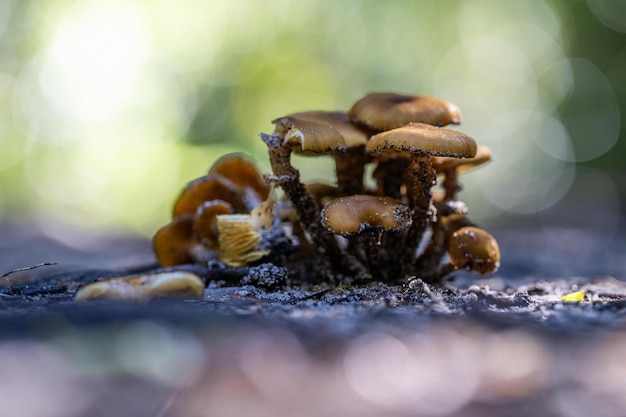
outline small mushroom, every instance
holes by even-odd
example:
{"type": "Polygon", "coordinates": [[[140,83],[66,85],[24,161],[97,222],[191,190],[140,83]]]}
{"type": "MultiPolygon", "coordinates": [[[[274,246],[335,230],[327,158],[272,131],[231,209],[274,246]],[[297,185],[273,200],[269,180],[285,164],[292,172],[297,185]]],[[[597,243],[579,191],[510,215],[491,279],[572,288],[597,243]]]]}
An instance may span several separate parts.
{"type": "Polygon", "coordinates": [[[253,162],[242,154],[235,153],[225,155],[218,159],[209,170],[209,174],[216,174],[227,178],[238,188],[241,195],[241,199],[248,213],[251,210],[263,201],[268,198],[270,188],[266,183],[253,162]]]}
{"type": "Polygon", "coordinates": [[[363,178],[365,166],[369,159],[368,155],[364,151],[365,145],[371,134],[367,130],[352,123],[348,117],[347,113],[339,111],[309,111],[288,115],[296,119],[322,124],[338,131],[345,141],[346,149],[344,153],[333,153],[332,155],[335,161],[337,176],[337,187],[342,195],[358,194],[363,192],[363,178]]]}
{"type": "Polygon", "coordinates": [[[457,158],[441,157],[433,157],[432,162],[434,168],[437,173],[444,176],[442,186],[445,192],[443,199],[445,201],[450,201],[455,199],[457,193],[461,190],[461,186],[458,181],[458,174],[470,170],[491,161],[491,152],[489,148],[485,146],[478,146],[475,157],[461,159],[457,158]]]}
{"type": "Polygon", "coordinates": [[[169,223],[158,230],[155,234],[152,241],[155,254],[159,263],[163,267],[167,267],[195,262],[192,253],[192,248],[200,243],[193,231],[194,215],[189,214],[176,217],[169,223]]]}
{"type": "Polygon", "coordinates": [[[438,128],[427,124],[417,123],[411,123],[400,128],[390,130],[373,136],[366,146],[366,151],[375,156],[380,156],[386,158],[408,157],[412,159],[407,171],[406,177],[408,181],[407,192],[410,207],[414,212],[413,223],[407,234],[406,257],[412,260],[415,256],[415,249],[419,243],[430,219],[434,218],[434,208],[431,208],[432,202],[431,188],[436,182],[436,173],[431,162],[431,156],[442,156],[460,158],[470,158],[476,154],[476,144],[474,140],[464,133],[448,129],[438,128]]]}
{"type": "Polygon", "coordinates": [[[431,97],[415,95],[404,95],[393,93],[371,93],[354,103],[348,114],[353,120],[379,132],[398,128],[409,123],[423,123],[438,126],[444,126],[450,124],[460,124],[461,114],[457,106],[447,101],[431,97]]]}
{"type": "Polygon", "coordinates": [[[461,269],[486,275],[493,273],[499,268],[500,262],[500,251],[496,240],[484,230],[477,227],[469,226],[467,227],[462,227],[452,234],[448,246],[448,253],[450,258],[450,262],[442,267],[441,272],[441,278],[457,270],[461,269]]]}
{"type": "Polygon", "coordinates": [[[172,272],[126,276],[93,283],[80,289],[75,296],[75,301],[102,300],[143,301],[158,298],[201,298],[205,287],[203,282],[196,274],[183,271],[176,271],[172,272]]]}
{"type": "Polygon", "coordinates": [[[272,227],[274,219],[273,211],[274,207],[274,199],[271,197],[255,208],[248,214],[223,214],[217,216],[217,224],[219,247],[219,257],[222,262],[229,266],[234,267],[242,266],[260,259],[270,253],[270,248],[264,243],[264,234],[268,232],[272,227]]]}
{"type": "Polygon", "coordinates": [[[219,250],[217,224],[217,215],[231,214],[235,212],[232,205],[222,200],[213,200],[203,203],[197,210],[193,222],[193,230],[201,241],[203,245],[213,250],[219,250]]]}
{"type": "Polygon", "coordinates": [[[224,176],[215,174],[209,174],[188,183],[175,203],[173,209],[173,216],[174,218],[187,214],[195,214],[197,210],[204,202],[214,200],[222,200],[232,205],[237,212],[245,211],[237,186],[224,176]]]}
{"type": "Polygon", "coordinates": [[[410,210],[407,206],[392,198],[366,195],[356,195],[334,199],[327,204],[321,212],[322,224],[332,233],[346,237],[358,236],[363,242],[366,256],[369,264],[369,268],[372,273],[380,273],[380,245],[383,232],[401,231],[407,229],[412,222],[410,210]]]}

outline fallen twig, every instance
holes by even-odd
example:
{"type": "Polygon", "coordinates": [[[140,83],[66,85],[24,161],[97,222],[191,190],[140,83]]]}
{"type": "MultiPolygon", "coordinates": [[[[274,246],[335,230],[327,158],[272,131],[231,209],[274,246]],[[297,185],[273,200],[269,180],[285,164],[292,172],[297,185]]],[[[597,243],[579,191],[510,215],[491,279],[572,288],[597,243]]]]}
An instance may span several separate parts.
{"type": "Polygon", "coordinates": [[[21,272],[35,269],[40,267],[47,266],[57,265],[59,263],[55,262],[46,262],[44,263],[43,263],[31,266],[20,268],[15,269],[1,275],[0,274],[0,279],[6,279],[10,284],[10,280],[8,278],[9,275],[19,272],[21,272]]]}

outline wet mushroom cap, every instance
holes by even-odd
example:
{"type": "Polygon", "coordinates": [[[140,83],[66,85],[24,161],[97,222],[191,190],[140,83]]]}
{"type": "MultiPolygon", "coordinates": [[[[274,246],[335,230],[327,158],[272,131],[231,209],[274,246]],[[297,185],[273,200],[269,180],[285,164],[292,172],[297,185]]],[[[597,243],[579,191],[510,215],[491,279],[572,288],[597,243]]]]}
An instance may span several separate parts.
{"type": "Polygon", "coordinates": [[[377,228],[388,231],[399,231],[408,228],[412,222],[410,209],[399,201],[389,197],[382,197],[366,195],[353,195],[355,196],[341,197],[330,201],[323,209],[321,215],[322,224],[332,233],[344,236],[349,236],[359,233],[368,228],[377,228]]]}
{"type": "Polygon", "coordinates": [[[346,150],[347,146],[344,138],[339,131],[327,124],[289,116],[277,119],[272,122],[276,125],[276,132],[280,134],[283,138],[283,145],[288,146],[298,153],[305,155],[312,155],[343,152],[346,150]]]}
{"type": "Polygon", "coordinates": [[[428,155],[461,158],[470,158],[475,156],[477,148],[476,142],[469,136],[461,132],[449,129],[439,128],[427,124],[417,123],[412,123],[405,126],[380,133],[372,137],[366,146],[366,152],[390,158],[406,156],[406,152],[417,155],[428,155]]]}
{"type": "Polygon", "coordinates": [[[194,261],[191,252],[192,246],[199,243],[193,231],[194,215],[188,214],[175,218],[169,223],[158,230],[155,234],[152,240],[154,252],[161,266],[166,267],[191,263],[194,261]]]}
{"type": "Polygon", "coordinates": [[[461,118],[461,113],[458,107],[452,103],[441,99],[426,96],[412,95],[404,95],[393,93],[371,93],[354,103],[348,114],[353,120],[377,131],[391,130],[413,122],[439,126],[444,126],[450,124],[460,124],[461,118]]]}
{"type": "Polygon", "coordinates": [[[265,200],[269,194],[269,187],[265,182],[262,176],[253,162],[248,158],[240,154],[235,153],[224,155],[215,162],[209,171],[209,174],[216,174],[227,178],[243,192],[246,189],[252,189],[257,194],[259,201],[265,200]]]}
{"type": "Polygon", "coordinates": [[[452,234],[448,246],[448,253],[450,257],[450,263],[456,268],[479,272],[482,275],[486,275],[496,271],[499,267],[500,261],[500,253],[498,245],[495,239],[485,231],[477,227],[469,226],[467,227],[462,227],[452,234]]]}
{"type": "Polygon", "coordinates": [[[338,131],[343,137],[348,148],[360,146],[364,146],[371,135],[364,129],[351,122],[346,112],[336,111],[306,111],[292,114],[288,116],[307,121],[314,122],[328,126],[338,131]]]}
{"type": "Polygon", "coordinates": [[[185,214],[195,214],[197,209],[206,201],[217,200],[223,200],[230,204],[238,211],[243,209],[239,191],[235,184],[225,177],[215,174],[210,174],[199,178],[189,183],[185,188],[175,203],[173,210],[173,217],[175,218],[185,214]]]}
{"type": "Polygon", "coordinates": [[[447,171],[455,169],[459,172],[467,171],[489,162],[491,159],[491,152],[489,148],[485,146],[479,145],[474,157],[461,159],[457,158],[443,157],[434,157],[432,161],[433,166],[438,173],[443,173],[447,171]]]}

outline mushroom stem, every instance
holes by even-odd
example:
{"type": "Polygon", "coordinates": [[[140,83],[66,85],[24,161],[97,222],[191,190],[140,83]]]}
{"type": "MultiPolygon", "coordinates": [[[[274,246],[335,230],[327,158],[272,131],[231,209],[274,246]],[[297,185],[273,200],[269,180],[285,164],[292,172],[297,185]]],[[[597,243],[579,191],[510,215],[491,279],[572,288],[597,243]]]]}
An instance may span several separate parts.
{"type": "Polygon", "coordinates": [[[408,169],[408,177],[412,182],[407,188],[409,206],[413,211],[413,221],[407,232],[405,240],[405,258],[412,264],[416,256],[416,251],[427,228],[429,223],[434,220],[436,214],[436,210],[432,204],[432,197],[431,188],[434,184],[436,180],[436,173],[431,162],[430,156],[426,155],[417,155],[413,160],[408,169]]]}
{"type": "Polygon", "coordinates": [[[343,252],[339,247],[335,239],[321,227],[320,218],[320,208],[313,198],[308,194],[304,185],[300,180],[300,172],[290,164],[291,148],[282,145],[282,141],[279,135],[275,133],[270,135],[261,134],[262,138],[268,147],[270,163],[275,179],[284,191],[287,197],[292,203],[297,214],[301,225],[323,260],[320,266],[320,273],[332,278],[333,274],[329,264],[329,259],[335,266],[341,266],[343,252]]]}
{"type": "Polygon", "coordinates": [[[452,168],[444,172],[444,179],[442,183],[442,186],[445,192],[443,201],[451,201],[455,199],[458,192],[461,191],[462,187],[458,181],[458,173],[456,168],[452,168]]]}
{"type": "Polygon", "coordinates": [[[366,164],[369,158],[364,149],[363,145],[358,147],[348,148],[344,154],[334,155],[334,159],[336,164],[337,184],[340,195],[347,195],[362,194],[364,189],[363,178],[366,164]]]}
{"type": "Polygon", "coordinates": [[[406,158],[394,158],[392,159],[380,160],[373,174],[373,176],[377,182],[379,195],[391,197],[400,200],[401,198],[401,187],[403,183],[403,178],[411,159],[406,158]]]}

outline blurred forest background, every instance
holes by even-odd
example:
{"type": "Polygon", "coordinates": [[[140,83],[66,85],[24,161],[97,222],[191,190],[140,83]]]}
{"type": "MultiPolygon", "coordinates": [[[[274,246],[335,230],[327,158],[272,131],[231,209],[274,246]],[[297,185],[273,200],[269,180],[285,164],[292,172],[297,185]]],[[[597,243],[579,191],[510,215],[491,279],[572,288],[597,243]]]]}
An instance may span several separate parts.
{"type": "MultiPolygon", "coordinates": [[[[252,156],[263,171],[268,171],[265,146],[257,134],[273,130],[270,120],[294,111],[348,109],[354,101],[372,90],[433,95],[452,101],[463,110],[463,123],[459,128],[493,150],[494,162],[466,176],[461,198],[469,204],[471,217],[482,225],[529,221],[538,224],[557,222],[613,236],[626,206],[626,55],[626,2],[619,0],[509,0],[389,1],[185,0],[0,0],[0,224],[30,224],[47,236],[69,244],[81,244],[66,232],[68,225],[81,230],[149,236],[169,219],[171,204],[185,183],[204,174],[213,161],[225,152],[243,152],[252,156]]],[[[304,178],[332,179],[332,160],[312,162],[299,158],[304,178]]]]}

